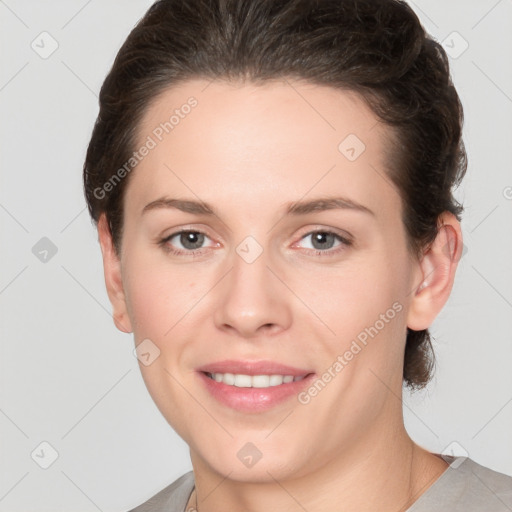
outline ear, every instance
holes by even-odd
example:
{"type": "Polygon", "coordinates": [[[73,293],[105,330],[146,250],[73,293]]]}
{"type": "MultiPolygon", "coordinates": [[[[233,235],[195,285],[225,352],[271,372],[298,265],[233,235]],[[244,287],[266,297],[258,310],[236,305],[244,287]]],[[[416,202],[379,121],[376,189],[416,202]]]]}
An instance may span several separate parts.
{"type": "Polygon", "coordinates": [[[102,213],[98,222],[98,234],[103,258],[104,274],[107,292],[113,309],[113,319],[116,326],[120,331],[127,333],[132,332],[131,322],[128,315],[122,280],[120,259],[116,252],[114,247],[110,230],[105,214],[102,213]]]}
{"type": "Polygon", "coordinates": [[[424,253],[418,267],[416,278],[415,287],[412,292],[413,296],[407,318],[407,326],[413,330],[424,330],[430,326],[447,301],[451,292],[458,263],[462,255],[463,244],[460,224],[454,215],[449,212],[445,212],[438,218],[438,234],[433,242],[424,253]]]}

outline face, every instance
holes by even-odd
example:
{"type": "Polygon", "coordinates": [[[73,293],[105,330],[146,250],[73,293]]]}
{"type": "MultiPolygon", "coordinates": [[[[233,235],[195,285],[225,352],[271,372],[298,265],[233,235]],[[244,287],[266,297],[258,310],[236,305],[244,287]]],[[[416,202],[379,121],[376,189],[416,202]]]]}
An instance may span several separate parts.
{"type": "Polygon", "coordinates": [[[388,432],[401,416],[400,394],[406,329],[414,321],[412,304],[423,270],[408,252],[399,194],[386,176],[385,153],[390,134],[356,94],[298,82],[275,82],[258,85],[195,80],[166,91],[150,106],[139,128],[139,146],[151,146],[130,177],[124,198],[124,227],[119,267],[120,290],[113,306],[146,354],[139,365],[147,388],[165,418],[190,446],[193,463],[238,480],[262,481],[304,475],[333,461],[368,449],[368,442],[388,432]]]}

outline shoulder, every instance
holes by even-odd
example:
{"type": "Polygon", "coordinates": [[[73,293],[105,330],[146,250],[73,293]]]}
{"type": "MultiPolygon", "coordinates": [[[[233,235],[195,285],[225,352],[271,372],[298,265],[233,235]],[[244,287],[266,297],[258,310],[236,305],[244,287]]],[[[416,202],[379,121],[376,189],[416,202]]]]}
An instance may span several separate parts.
{"type": "Polygon", "coordinates": [[[512,508],[512,477],[481,465],[469,458],[463,457],[445,457],[450,465],[437,481],[425,492],[408,511],[414,512],[450,510],[454,512],[510,512],[512,508]]]}
{"type": "Polygon", "coordinates": [[[167,512],[184,512],[189,497],[194,487],[194,475],[192,470],[180,477],[172,483],[160,491],[148,500],[128,512],[159,512],[164,510],[167,512]]]}

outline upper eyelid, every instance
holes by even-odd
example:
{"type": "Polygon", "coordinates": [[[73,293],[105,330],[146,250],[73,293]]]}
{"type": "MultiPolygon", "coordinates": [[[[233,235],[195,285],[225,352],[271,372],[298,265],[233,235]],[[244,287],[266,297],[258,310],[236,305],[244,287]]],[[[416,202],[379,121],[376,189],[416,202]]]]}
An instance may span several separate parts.
{"type": "Polygon", "coordinates": [[[309,228],[303,232],[300,236],[302,238],[307,235],[314,234],[312,233],[320,232],[331,233],[343,239],[350,241],[353,237],[349,233],[342,230],[336,228],[326,227],[317,226],[316,228],[309,228]]]}
{"type": "Polygon", "coordinates": [[[160,237],[160,238],[164,240],[168,240],[184,232],[200,233],[211,238],[212,238],[208,232],[208,230],[201,228],[186,227],[182,227],[180,228],[176,228],[169,233],[168,235],[164,235],[160,237]]]}

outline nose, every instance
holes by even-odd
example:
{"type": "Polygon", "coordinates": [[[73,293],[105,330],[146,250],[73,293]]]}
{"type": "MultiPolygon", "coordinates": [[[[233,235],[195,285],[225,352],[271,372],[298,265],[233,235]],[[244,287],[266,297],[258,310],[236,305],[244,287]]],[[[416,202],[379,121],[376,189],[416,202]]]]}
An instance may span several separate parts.
{"type": "Polygon", "coordinates": [[[218,286],[214,319],[216,325],[220,330],[233,333],[239,337],[252,339],[265,335],[274,335],[289,328],[292,317],[290,292],[278,277],[279,273],[278,269],[274,268],[266,250],[261,253],[253,262],[245,253],[234,251],[231,270],[218,286]]]}

